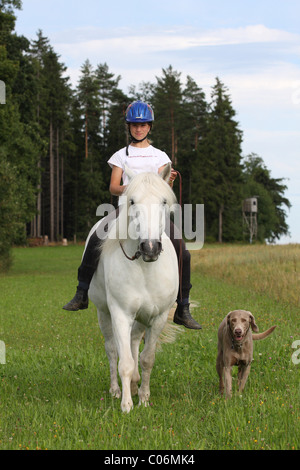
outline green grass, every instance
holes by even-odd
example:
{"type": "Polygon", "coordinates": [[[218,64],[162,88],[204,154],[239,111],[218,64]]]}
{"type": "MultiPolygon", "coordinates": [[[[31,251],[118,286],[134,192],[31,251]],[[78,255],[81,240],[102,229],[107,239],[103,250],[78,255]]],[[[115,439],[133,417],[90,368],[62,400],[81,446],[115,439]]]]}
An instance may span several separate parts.
{"type": "MultiPolygon", "coordinates": [[[[95,306],[91,305],[87,311],[73,313],[64,311],[61,307],[73,296],[76,284],[76,273],[83,246],[14,249],[14,264],[10,274],[0,276],[1,287],[0,310],[0,340],[6,344],[6,365],[0,365],[0,449],[83,449],[130,450],[299,449],[299,366],[291,361],[293,341],[299,339],[299,307],[286,299],[281,303],[277,296],[262,294],[243,285],[230,284],[230,279],[218,279],[216,273],[205,274],[197,266],[192,276],[193,287],[192,297],[196,304],[192,314],[203,326],[202,332],[184,330],[175,343],[166,345],[157,355],[151,379],[151,406],[147,408],[137,407],[129,414],[122,414],[119,401],[109,396],[109,368],[104,349],[104,341],[98,326],[95,306]],[[217,345],[217,330],[220,322],[229,311],[236,308],[251,309],[261,332],[274,324],[279,325],[270,338],[254,343],[254,363],[242,397],[236,391],[231,401],[226,401],[218,395],[218,379],[215,368],[217,345]]],[[[233,381],[236,387],[236,370],[233,381]]],[[[134,397],[134,405],[139,401],[134,397]]],[[[231,256],[234,264],[234,252],[231,256]]]]}

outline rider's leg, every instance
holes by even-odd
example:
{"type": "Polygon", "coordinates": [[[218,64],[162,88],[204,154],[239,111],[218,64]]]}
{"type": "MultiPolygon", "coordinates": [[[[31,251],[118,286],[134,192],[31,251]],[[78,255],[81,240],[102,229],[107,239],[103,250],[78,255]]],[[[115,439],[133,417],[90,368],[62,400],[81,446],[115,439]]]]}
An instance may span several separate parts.
{"type": "Polygon", "coordinates": [[[78,270],[78,284],[76,293],[72,300],[65,305],[63,309],[71,311],[75,311],[82,310],[88,308],[88,290],[93,276],[97,268],[100,257],[100,246],[102,241],[98,238],[96,230],[91,236],[87,245],[85,251],[81,264],[78,270]]]}
{"type": "Polygon", "coordinates": [[[191,265],[190,267],[191,258],[190,254],[178,230],[170,220],[170,231],[169,235],[175,249],[177,255],[179,267],[181,267],[180,278],[180,285],[177,300],[177,307],[174,316],[174,322],[191,329],[201,329],[201,326],[192,318],[189,307],[190,303],[189,296],[192,285],[190,281],[191,275],[191,265]]]}
{"type": "Polygon", "coordinates": [[[101,226],[99,226],[91,236],[86,247],[82,261],[78,271],[78,284],[76,293],[72,300],[65,305],[63,309],[71,311],[76,311],[88,308],[88,292],[90,283],[98,265],[101,253],[100,247],[104,240],[104,235],[108,230],[108,225],[118,216],[118,208],[116,211],[112,211],[109,215],[102,219],[101,226]],[[100,234],[101,238],[98,237],[100,234]]]}

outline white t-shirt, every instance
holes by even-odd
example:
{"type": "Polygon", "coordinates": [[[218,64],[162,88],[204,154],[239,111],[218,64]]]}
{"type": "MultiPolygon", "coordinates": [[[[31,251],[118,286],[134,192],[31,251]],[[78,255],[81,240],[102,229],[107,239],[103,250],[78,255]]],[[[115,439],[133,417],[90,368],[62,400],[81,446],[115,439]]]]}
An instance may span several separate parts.
{"type": "Polygon", "coordinates": [[[129,156],[126,153],[126,147],[123,148],[116,152],[108,161],[108,163],[111,167],[116,166],[122,168],[123,172],[122,179],[124,185],[127,185],[129,181],[127,176],[124,172],[125,168],[125,165],[132,170],[136,174],[144,172],[151,172],[158,173],[158,169],[162,166],[168,163],[172,163],[166,153],[156,148],[151,145],[145,148],[141,148],[135,147],[130,145],[128,149],[129,156]]]}

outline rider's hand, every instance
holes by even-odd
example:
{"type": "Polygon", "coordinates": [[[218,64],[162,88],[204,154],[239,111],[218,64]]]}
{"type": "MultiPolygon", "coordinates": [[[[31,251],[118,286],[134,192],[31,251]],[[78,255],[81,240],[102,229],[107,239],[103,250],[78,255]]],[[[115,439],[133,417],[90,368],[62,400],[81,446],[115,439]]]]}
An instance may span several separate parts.
{"type": "Polygon", "coordinates": [[[177,176],[177,172],[172,168],[171,173],[169,180],[169,183],[172,188],[173,184],[173,183],[177,176]]]}

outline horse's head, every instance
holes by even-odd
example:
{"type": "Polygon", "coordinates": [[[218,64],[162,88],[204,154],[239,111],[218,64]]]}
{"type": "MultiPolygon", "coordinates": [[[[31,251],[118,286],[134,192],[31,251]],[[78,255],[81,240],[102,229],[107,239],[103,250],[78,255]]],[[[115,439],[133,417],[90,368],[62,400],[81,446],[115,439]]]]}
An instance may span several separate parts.
{"type": "Polygon", "coordinates": [[[166,216],[170,209],[176,200],[173,192],[168,184],[171,170],[171,165],[167,165],[160,175],[152,173],[144,173],[136,175],[131,179],[125,193],[127,197],[128,219],[128,234],[131,239],[138,241],[138,254],[141,255],[145,262],[152,262],[157,260],[162,250],[162,235],[165,229],[166,216]]]}

